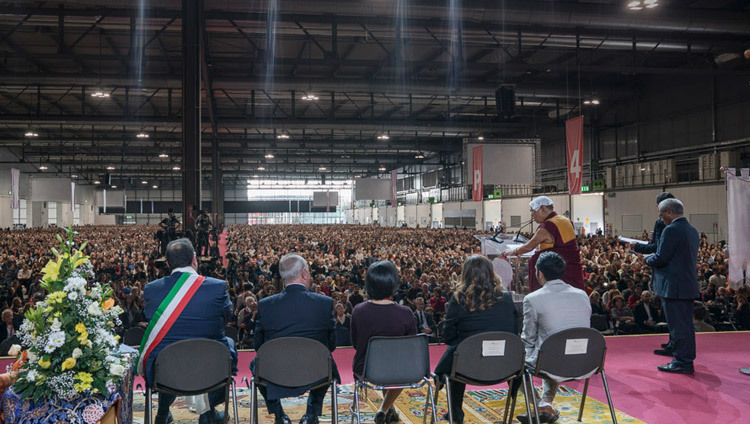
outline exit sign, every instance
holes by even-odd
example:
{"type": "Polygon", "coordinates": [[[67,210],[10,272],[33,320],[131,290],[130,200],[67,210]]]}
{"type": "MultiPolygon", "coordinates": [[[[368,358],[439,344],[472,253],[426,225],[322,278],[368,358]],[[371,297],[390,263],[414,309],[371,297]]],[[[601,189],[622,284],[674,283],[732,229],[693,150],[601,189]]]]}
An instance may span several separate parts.
{"type": "Polygon", "coordinates": [[[488,199],[494,199],[494,195],[493,194],[489,194],[488,197],[488,199]]]}
{"type": "Polygon", "coordinates": [[[590,187],[588,186],[582,186],[582,192],[588,192],[590,191],[590,187]]]}

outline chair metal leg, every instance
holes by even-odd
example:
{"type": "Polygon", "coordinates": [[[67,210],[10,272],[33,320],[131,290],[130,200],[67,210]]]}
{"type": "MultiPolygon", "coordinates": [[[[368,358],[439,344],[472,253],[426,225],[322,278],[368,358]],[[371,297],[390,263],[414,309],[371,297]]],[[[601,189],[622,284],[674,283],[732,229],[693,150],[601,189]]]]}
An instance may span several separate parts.
{"type": "Polygon", "coordinates": [[[146,401],[144,419],[145,417],[145,424],[152,424],[152,398],[151,400],[152,393],[150,388],[146,386],[145,393],[146,401]]]}
{"type": "MultiPolygon", "coordinates": [[[[538,408],[538,402],[536,396],[536,390],[533,383],[533,376],[530,374],[528,374],[528,391],[526,392],[527,396],[527,403],[528,401],[528,393],[531,393],[531,399],[534,409],[534,414],[537,424],[541,424],[538,408]]],[[[528,408],[528,403],[527,406],[528,408]]]]}
{"type": "Polygon", "coordinates": [[[338,414],[337,391],[337,384],[335,380],[333,380],[331,386],[331,394],[332,416],[332,424],[338,424],[338,414]]]}
{"type": "Polygon", "coordinates": [[[231,379],[232,401],[233,406],[234,420],[235,424],[239,424],[238,409],[236,390],[236,384],[234,380],[234,378],[231,379]]]}
{"type": "Polygon", "coordinates": [[[360,408],[359,401],[359,394],[360,386],[359,384],[355,382],[355,391],[354,395],[355,407],[355,413],[352,418],[353,423],[354,421],[355,416],[356,418],[356,424],[360,424],[361,422],[360,408]]]}
{"type": "Polygon", "coordinates": [[[587,392],[589,383],[589,379],[588,377],[585,381],[584,388],[582,395],[581,404],[579,410],[578,420],[579,422],[582,420],[582,416],[584,411],[586,396],[587,398],[587,392]]]}
{"type": "Polygon", "coordinates": [[[250,424],[257,424],[257,414],[256,416],[257,408],[257,393],[255,379],[253,376],[250,381],[251,398],[250,407],[250,424]]]}
{"type": "Polygon", "coordinates": [[[452,395],[450,385],[450,380],[447,376],[443,376],[445,383],[447,402],[448,408],[449,424],[453,423],[454,414],[452,400],[452,395]]]}
{"type": "MultiPolygon", "coordinates": [[[[527,378],[527,373],[524,373],[523,380],[522,379],[523,386],[525,403],[526,407],[527,413],[531,421],[531,411],[529,399],[528,395],[529,391],[527,384],[526,378],[527,378]]],[[[533,385],[533,381],[532,381],[530,376],[528,376],[529,381],[532,385],[531,391],[534,391],[533,385]]],[[[539,422],[538,413],[537,415],[537,422],[539,422]]],[[[512,422],[512,416],[508,418],[510,418],[512,422]]],[[[535,412],[536,410],[536,403],[535,405],[535,412]]],[[[512,410],[511,414],[514,412],[512,410]]],[[[516,395],[517,397],[517,392],[516,395]]]]}
{"type": "Polygon", "coordinates": [[[435,392],[433,391],[432,387],[428,385],[428,393],[430,397],[432,412],[433,423],[436,424],[438,423],[437,408],[437,404],[435,392]]]}
{"type": "Polygon", "coordinates": [[[226,424],[228,423],[229,415],[229,406],[230,392],[232,385],[233,379],[234,378],[230,375],[225,388],[225,403],[224,401],[225,409],[224,414],[223,423],[226,424]]]}
{"type": "Polygon", "coordinates": [[[608,401],[612,419],[613,424],[617,424],[617,421],[614,407],[612,401],[611,396],[606,378],[605,373],[603,369],[601,369],[601,374],[605,391],[608,401]]]}
{"type": "MultiPolygon", "coordinates": [[[[510,380],[510,386],[508,391],[506,395],[506,399],[505,406],[503,422],[504,423],[508,422],[508,419],[509,405],[511,414],[515,411],[515,407],[517,398],[517,391],[512,397],[510,391],[514,380],[510,380]]],[[[525,384],[525,379],[524,382],[525,384]]],[[[511,417],[512,419],[512,414],[511,417]]]]}

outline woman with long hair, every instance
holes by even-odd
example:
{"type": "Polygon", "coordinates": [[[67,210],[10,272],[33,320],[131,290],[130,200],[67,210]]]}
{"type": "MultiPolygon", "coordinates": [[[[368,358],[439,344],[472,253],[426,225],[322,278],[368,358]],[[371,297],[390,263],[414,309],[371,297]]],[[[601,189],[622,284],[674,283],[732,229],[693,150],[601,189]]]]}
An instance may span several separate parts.
{"type": "MultiPolygon", "coordinates": [[[[440,377],[451,373],[453,357],[456,348],[464,339],[479,333],[491,331],[500,331],[518,334],[518,313],[515,307],[510,293],[503,291],[500,279],[495,273],[491,262],[486,257],[479,255],[472,255],[464,261],[461,277],[452,297],[447,304],[444,332],[445,341],[448,347],[435,369],[435,373],[440,377]]],[[[454,413],[454,421],[462,424],[464,415],[462,409],[465,383],[451,382],[451,397],[454,413]]],[[[441,381],[437,387],[441,387],[445,382],[441,381]]],[[[443,419],[449,419],[446,414],[443,419]]]]}

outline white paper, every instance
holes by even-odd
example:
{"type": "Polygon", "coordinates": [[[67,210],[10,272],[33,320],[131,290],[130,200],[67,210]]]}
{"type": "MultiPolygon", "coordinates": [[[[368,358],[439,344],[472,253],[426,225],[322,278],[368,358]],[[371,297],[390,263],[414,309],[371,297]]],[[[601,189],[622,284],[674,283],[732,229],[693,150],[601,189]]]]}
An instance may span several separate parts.
{"type": "Polygon", "coordinates": [[[566,339],[565,351],[565,355],[587,354],[588,339],[584,338],[585,339],[566,339]]]}
{"type": "Polygon", "coordinates": [[[485,340],[482,344],[482,357],[499,356],[505,356],[505,348],[506,340],[485,340]]]}
{"type": "Polygon", "coordinates": [[[627,243],[642,244],[648,244],[648,242],[646,241],[619,236],[618,239],[621,242],[627,243]]]}

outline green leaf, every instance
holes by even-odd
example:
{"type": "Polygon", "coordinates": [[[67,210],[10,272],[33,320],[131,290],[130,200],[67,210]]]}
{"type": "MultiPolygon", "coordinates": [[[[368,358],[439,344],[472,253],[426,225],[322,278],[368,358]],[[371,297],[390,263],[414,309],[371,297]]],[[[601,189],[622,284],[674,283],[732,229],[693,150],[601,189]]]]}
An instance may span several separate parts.
{"type": "Polygon", "coordinates": [[[63,243],[63,241],[62,237],[58,234],[56,234],[56,239],[61,243],[63,243]]]}

